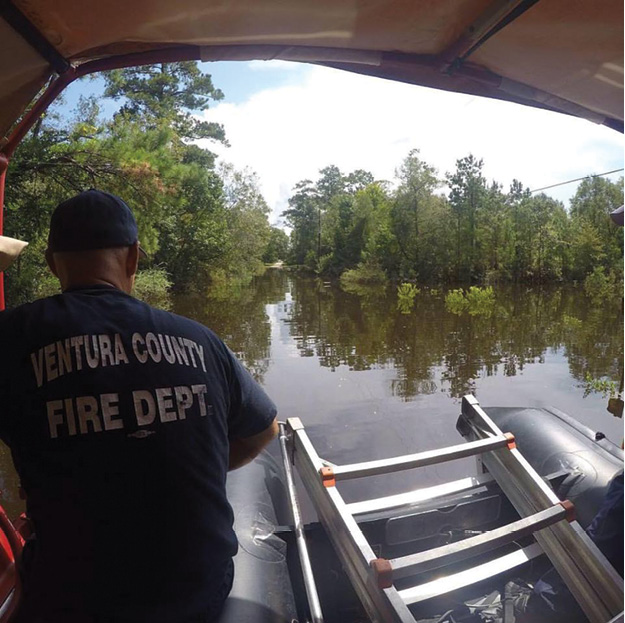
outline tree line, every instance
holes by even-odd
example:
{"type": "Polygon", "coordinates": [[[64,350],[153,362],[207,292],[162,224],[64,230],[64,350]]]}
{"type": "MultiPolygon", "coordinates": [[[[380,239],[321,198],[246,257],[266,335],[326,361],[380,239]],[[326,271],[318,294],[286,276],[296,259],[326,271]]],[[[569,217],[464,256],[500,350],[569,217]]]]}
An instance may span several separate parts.
{"type": "Polygon", "coordinates": [[[623,181],[614,182],[598,177],[590,177],[581,182],[567,212],[562,203],[543,194],[533,194],[516,179],[506,193],[499,182],[488,182],[483,174],[483,161],[472,155],[457,160],[455,170],[442,176],[413,149],[396,170],[395,184],[375,180],[369,172],[358,170],[346,175],[333,165],[321,169],[317,181],[304,180],[296,184],[284,215],[292,230],[289,260],[324,275],[335,275],[362,282],[392,280],[437,283],[548,282],[583,280],[591,276],[615,285],[622,280],[623,231],[612,224],[608,213],[623,204],[623,181]]]}
{"type": "Polygon", "coordinates": [[[507,192],[496,182],[488,183],[482,173],[483,162],[471,155],[457,161],[455,171],[442,176],[413,149],[396,170],[396,182],[377,181],[371,173],[360,169],[344,175],[334,164],[321,170],[317,181],[304,180],[295,185],[284,216],[292,234],[269,224],[269,210],[255,173],[217,162],[214,153],[197,145],[199,139],[228,144],[224,127],[193,115],[224,96],[194,62],[160,64],[106,72],[104,97],[119,102],[117,112],[108,118],[101,113],[101,102],[94,97],[83,97],[72,116],[62,115],[58,107],[40,119],[15,154],[9,166],[6,196],[6,234],[30,242],[29,248],[7,273],[7,297],[11,306],[56,291],[43,259],[50,215],[57,203],[92,186],[124,197],[137,217],[141,242],[152,260],[139,274],[138,290],[159,303],[170,287],[183,291],[215,289],[227,283],[246,281],[266,264],[284,259],[322,275],[342,277],[356,282],[409,281],[420,283],[489,283],[497,281],[536,281],[591,280],[594,288],[617,288],[622,282],[623,232],[610,223],[607,213],[624,202],[622,184],[591,177],[581,183],[569,209],[545,195],[533,195],[516,180],[507,192]]]}
{"type": "Polygon", "coordinates": [[[44,258],[50,214],[58,203],[81,191],[93,187],[119,195],[130,205],[138,220],[140,242],[151,258],[150,264],[139,273],[138,288],[155,301],[172,286],[180,290],[205,289],[209,285],[248,279],[266,263],[277,260],[287,234],[269,225],[269,207],[262,196],[255,173],[216,162],[214,153],[195,144],[198,139],[226,143],[224,127],[198,119],[192,112],[206,109],[210,102],[220,100],[224,95],[213,85],[210,76],[202,73],[195,62],[180,62],[120,70],[104,73],[105,87],[104,97],[119,101],[118,111],[106,119],[101,113],[101,103],[94,97],[82,97],[72,117],[62,116],[58,106],[40,120],[20,146],[9,165],[6,195],[6,235],[29,241],[29,247],[7,273],[7,299],[11,306],[54,292],[57,286],[45,267],[44,258]]]}

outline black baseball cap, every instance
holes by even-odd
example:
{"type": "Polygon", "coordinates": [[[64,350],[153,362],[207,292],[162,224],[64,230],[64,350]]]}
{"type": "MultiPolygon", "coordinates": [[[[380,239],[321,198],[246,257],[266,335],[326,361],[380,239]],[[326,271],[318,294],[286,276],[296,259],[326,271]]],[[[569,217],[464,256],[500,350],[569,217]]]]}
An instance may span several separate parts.
{"type": "MultiPolygon", "coordinates": [[[[132,211],[123,200],[115,195],[94,189],[89,189],[59,204],[52,215],[48,240],[48,249],[53,252],[71,252],[130,246],[138,241],[138,227],[132,211]]],[[[140,248],[141,252],[146,255],[144,250],[140,248]]]]}

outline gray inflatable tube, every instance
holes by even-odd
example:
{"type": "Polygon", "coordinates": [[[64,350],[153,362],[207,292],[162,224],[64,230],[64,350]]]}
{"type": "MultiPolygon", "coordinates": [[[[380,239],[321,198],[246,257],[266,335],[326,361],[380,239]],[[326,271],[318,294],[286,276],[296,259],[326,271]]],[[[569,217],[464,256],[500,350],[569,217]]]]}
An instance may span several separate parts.
{"type": "Polygon", "coordinates": [[[280,498],[282,486],[280,470],[275,461],[268,453],[264,452],[257,459],[247,466],[228,474],[227,487],[228,496],[234,511],[235,522],[234,527],[239,543],[239,550],[234,560],[235,572],[234,584],[218,623],[290,623],[297,620],[295,602],[286,559],[286,543],[274,533],[278,525],[276,514],[276,499],[280,498]]]}
{"type": "Polygon", "coordinates": [[[600,506],[612,478],[623,469],[623,451],[602,434],[587,427],[566,414],[554,408],[500,408],[494,407],[484,409],[503,432],[513,432],[519,450],[538,473],[544,476],[565,470],[568,474],[556,491],[560,499],[568,499],[575,504],[578,522],[585,528],[589,525],[600,506]]]}

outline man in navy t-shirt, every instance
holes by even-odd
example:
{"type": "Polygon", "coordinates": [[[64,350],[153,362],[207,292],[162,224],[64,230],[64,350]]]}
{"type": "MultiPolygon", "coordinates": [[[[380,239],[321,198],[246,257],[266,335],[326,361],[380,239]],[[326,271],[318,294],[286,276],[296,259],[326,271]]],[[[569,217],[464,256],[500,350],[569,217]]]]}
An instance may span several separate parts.
{"type": "Polygon", "coordinates": [[[277,432],[275,405],[219,338],[199,323],[152,307],[130,296],[140,252],[136,223],[128,206],[118,197],[91,189],[59,205],[52,217],[47,260],[64,293],[0,313],[0,436],[9,446],[27,498],[28,513],[35,525],[36,537],[20,621],[36,622],[195,623],[213,621],[232,585],[232,558],[237,550],[232,511],[225,494],[226,472],[252,460],[277,432]]]}

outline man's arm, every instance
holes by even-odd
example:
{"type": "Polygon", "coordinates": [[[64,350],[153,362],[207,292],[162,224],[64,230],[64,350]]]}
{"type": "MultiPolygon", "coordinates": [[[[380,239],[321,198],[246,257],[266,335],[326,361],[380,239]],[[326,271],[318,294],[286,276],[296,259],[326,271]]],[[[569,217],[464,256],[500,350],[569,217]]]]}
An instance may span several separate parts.
{"type": "Polygon", "coordinates": [[[277,436],[279,428],[277,418],[275,418],[268,427],[259,433],[248,437],[231,439],[229,443],[229,471],[236,469],[249,463],[269,444],[271,440],[277,436]]]}

